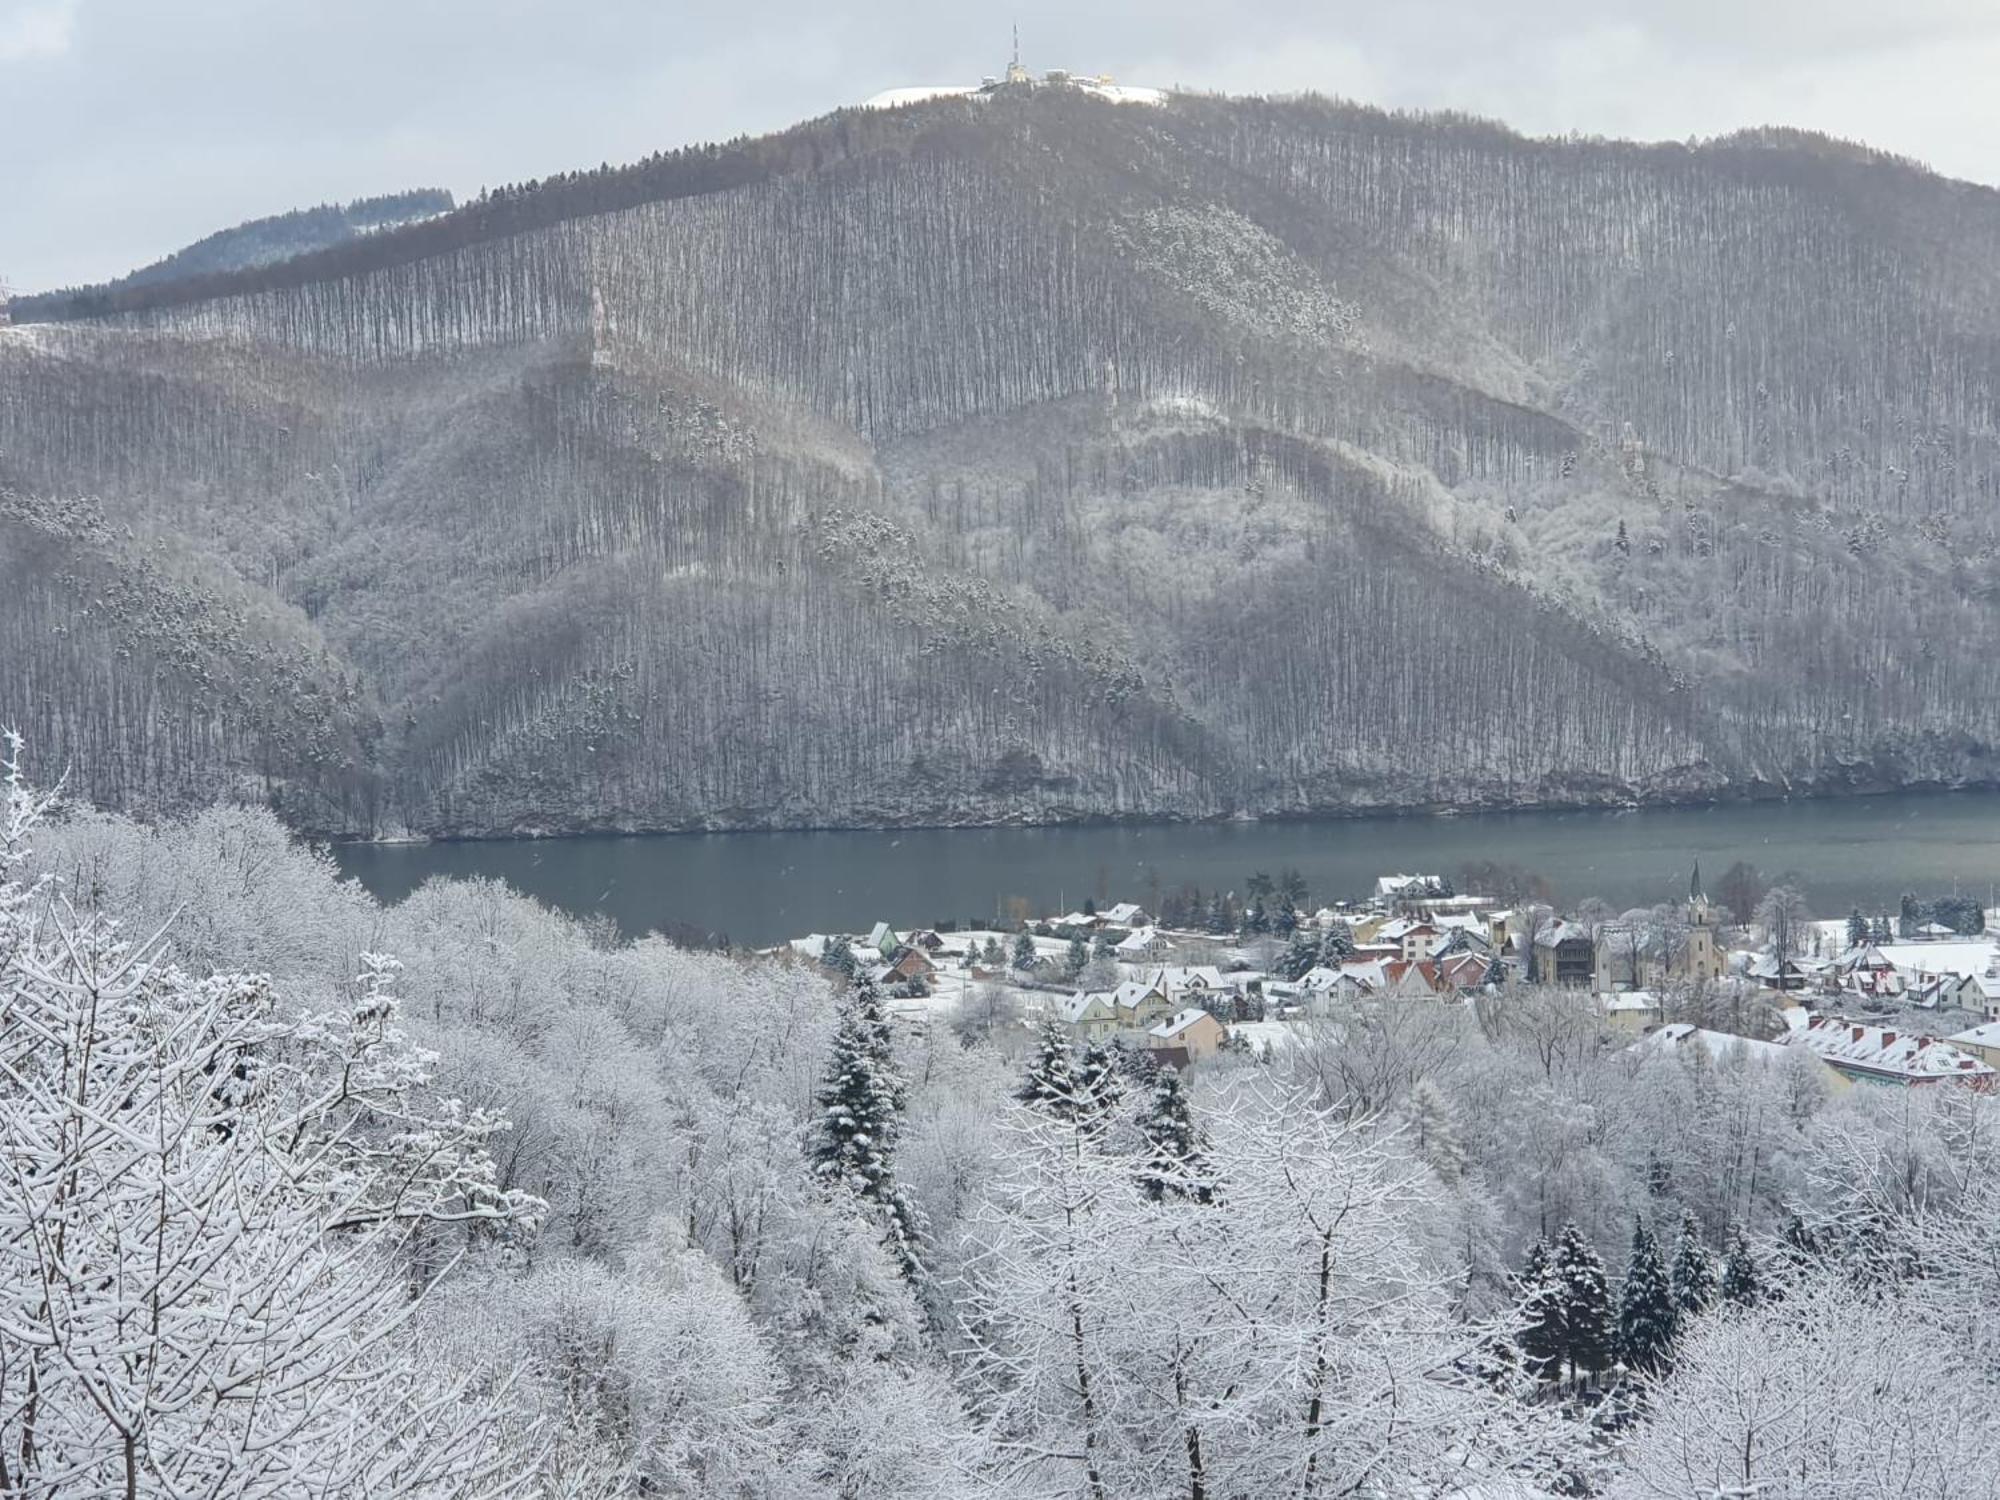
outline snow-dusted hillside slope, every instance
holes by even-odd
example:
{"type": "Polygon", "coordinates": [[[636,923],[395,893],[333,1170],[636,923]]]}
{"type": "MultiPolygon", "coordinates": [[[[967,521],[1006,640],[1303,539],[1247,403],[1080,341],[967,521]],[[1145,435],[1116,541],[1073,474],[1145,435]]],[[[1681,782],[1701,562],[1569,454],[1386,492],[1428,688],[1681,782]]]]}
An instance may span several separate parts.
{"type": "Polygon", "coordinates": [[[20,718],[46,756],[90,768],[99,800],[143,806],[242,789],[314,828],[435,833],[1295,812],[1381,805],[1566,803],[1996,779],[2000,480],[2000,195],[1807,138],[1764,135],[1698,147],[1526,141],[1494,126],[1327,104],[1172,97],[1158,108],[1117,109],[1073,86],[846,111],[780,135],[497,193],[439,219],[217,281],[16,305],[53,325],[0,343],[0,718],[20,718]]]}

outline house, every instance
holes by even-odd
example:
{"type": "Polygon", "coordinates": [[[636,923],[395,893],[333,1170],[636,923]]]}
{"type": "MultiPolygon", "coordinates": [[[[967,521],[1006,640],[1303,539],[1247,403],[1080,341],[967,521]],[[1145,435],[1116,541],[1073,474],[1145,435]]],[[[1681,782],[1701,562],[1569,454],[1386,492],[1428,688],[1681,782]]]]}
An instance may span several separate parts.
{"type": "Polygon", "coordinates": [[[1600,988],[1598,992],[1608,1026],[1614,1031],[1640,1033],[1661,1025],[1665,1019],[1661,996],[1650,990],[1607,991],[1600,988]]]}
{"type": "Polygon", "coordinates": [[[1159,957],[1165,949],[1165,942],[1153,927],[1141,927],[1133,930],[1116,944],[1114,950],[1115,957],[1121,962],[1142,963],[1159,957]]]}
{"type": "Polygon", "coordinates": [[[1166,990],[1160,983],[1140,980],[1123,983],[1107,994],[1120,1030],[1142,1030],[1171,1013],[1174,1008],[1166,990]]]}
{"type": "Polygon", "coordinates": [[[885,960],[891,958],[897,949],[904,944],[898,934],[885,922],[876,922],[864,940],[864,945],[878,953],[885,960]]]}
{"type": "Polygon", "coordinates": [[[920,947],[906,945],[892,957],[882,981],[891,984],[907,983],[913,980],[929,980],[937,971],[936,966],[920,947]]]}
{"type": "Polygon", "coordinates": [[[1066,1027],[1074,1041],[1085,1044],[1109,1040],[1120,1028],[1118,1017],[1108,994],[1101,992],[1078,992],[1055,1000],[1050,1007],[1052,1015],[1066,1027]]]}
{"type": "Polygon", "coordinates": [[[1974,1056],[1990,1066],[2000,1068],[2000,1022],[1990,1020],[1982,1024],[1957,1033],[1945,1039],[1952,1045],[1974,1056]]]}
{"type": "Polygon", "coordinates": [[[1444,933],[1437,925],[1423,920],[1408,918],[1397,918],[1383,925],[1374,935],[1374,945],[1393,944],[1397,951],[1396,956],[1406,962],[1417,962],[1430,958],[1444,938],[1444,933]]]}
{"type": "Polygon", "coordinates": [[[1805,990],[1809,977],[1808,969],[1803,961],[1791,957],[1779,958],[1775,955],[1766,954],[1755,957],[1745,972],[1763,988],[1783,992],[1805,990]]]}
{"type": "Polygon", "coordinates": [[[1199,1008],[1187,1008],[1147,1029],[1145,1044],[1148,1050],[1182,1049],[1191,1063],[1213,1056],[1227,1040],[1227,1029],[1207,1011],[1199,1008]]]}
{"type": "Polygon", "coordinates": [[[1150,926],[1152,920],[1143,909],[1134,903],[1119,903],[1098,914],[1106,925],[1120,928],[1133,929],[1150,926]]]}
{"type": "Polygon", "coordinates": [[[1789,1045],[1808,1047],[1839,1074],[1858,1082],[1892,1086],[1927,1086],[1950,1080],[1982,1089],[1992,1088],[1996,1073],[1995,1067],[1953,1044],[1926,1036],[1850,1022],[1838,1016],[1813,1015],[1806,1027],[1793,1033],[1789,1045]]]}
{"type": "Polygon", "coordinates": [[[1552,919],[1542,924],[1533,937],[1530,953],[1530,978],[1535,982],[1588,988],[1593,983],[1596,966],[1596,946],[1588,931],[1580,925],[1561,919],[1552,919]]]}

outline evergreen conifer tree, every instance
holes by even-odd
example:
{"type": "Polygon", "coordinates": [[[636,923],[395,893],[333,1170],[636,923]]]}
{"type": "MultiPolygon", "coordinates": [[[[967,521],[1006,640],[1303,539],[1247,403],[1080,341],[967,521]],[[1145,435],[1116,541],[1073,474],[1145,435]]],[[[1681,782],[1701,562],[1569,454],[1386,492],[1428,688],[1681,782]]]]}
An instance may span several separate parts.
{"type": "Polygon", "coordinates": [[[1075,1075],[1075,1099],[1079,1112],[1104,1120],[1113,1114],[1124,1097],[1125,1081],[1115,1052],[1103,1042],[1093,1042],[1086,1047],[1075,1075]]]}
{"type": "Polygon", "coordinates": [[[1721,1287],[1721,1294],[1724,1301],[1734,1306],[1746,1308],[1755,1306],[1761,1298],[1762,1291],[1759,1270],[1753,1253],[1741,1230],[1732,1231],[1721,1287]]]}
{"type": "Polygon", "coordinates": [[[1621,1292],[1618,1325],[1618,1355],[1630,1369],[1655,1374],[1667,1365],[1677,1332],[1678,1316],[1668,1273],[1654,1238],[1642,1218],[1636,1222],[1628,1271],[1621,1292]]]}
{"type": "Polygon", "coordinates": [[[1322,938],[1320,962],[1329,967],[1335,967],[1354,956],[1356,946],[1351,927],[1343,920],[1336,919],[1329,925],[1322,938]]]}
{"type": "Polygon", "coordinates": [[[1716,1294],[1714,1266],[1701,1241],[1699,1226],[1691,1212],[1683,1215],[1679,1241],[1672,1267],[1672,1289],[1677,1310],[1683,1319],[1704,1311],[1713,1301],[1716,1294]]]}
{"type": "Polygon", "coordinates": [[[1076,1107],[1079,1093],[1073,1055],[1067,1035],[1060,1022],[1050,1018],[1042,1024],[1038,1034],[1038,1050],[1030,1061],[1015,1095],[1021,1102],[1060,1118],[1070,1118],[1076,1107]]]}
{"type": "Polygon", "coordinates": [[[984,945],[981,954],[982,964],[989,969],[997,969],[1005,965],[1007,958],[1006,952],[997,936],[989,936],[984,945]]]}
{"type": "Polygon", "coordinates": [[[1144,1195],[1154,1202],[1177,1197],[1201,1203],[1213,1202],[1214,1190],[1207,1176],[1204,1141],[1194,1122],[1188,1098],[1178,1070],[1168,1067],[1161,1069],[1139,1127],[1146,1150],[1137,1180],[1144,1195]]]}
{"type": "Polygon", "coordinates": [[[844,1190],[878,1210],[885,1222],[887,1238],[906,1276],[914,1279],[920,1269],[921,1221],[914,1203],[894,1179],[892,1155],[904,1100],[904,1085],[891,1060],[891,1044],[878,993],[864,977],[843,1006],[832,1043],[826,1074],[814,1097],[820,1110],[808,1147],[813,1174],[831,1188],[844,1190]]]}
{"type": "Polygon", "coordinates": [[[1410,1137],[1419,1156],[1447,1183],[1456,1182],[1464,1170],[1466,1155],[1451,1118],[1446,1100],[1433,1082],[1427,1078],[1418,1081],[1411,1091],[1408,1107],[1410,1137]]]}
{"type": "Polygon", "coordinates": [[[1553,1294],[1560,1305],[1564,1357],[1574,1374],[1599,1374],[1610,1366],[1614,1350],[1615,1334],[1609,1285],[1602,1261],[1573,1222],[1566,1225],[1557,1239],[1552,1266],[1553,1294]]]}
{"type": "Polygon", "coordinates": [[[1320,941],[1315,937],[1302,931],[1294,934],[1288,946],[1277,960],[1276,971],[1288,981],[1297,981],[1320,962],[1320,941]]]}
{"type": "Polygon", "coordinates": [[[1015,940],[1012,951],[1012,965],[1015,969],[1024,971],[1032,969],[1036,963],[1036,948],[1031,934],[1024,929],[1015,940]]]}
{"type": "Polygon", "coordinates": [[[1065,972],[1073,977],[1082,973],[1090,961],[1089,948],[1079,936],[1072,939],[1068,947],[1065,960],[1065,972]]]}
{"type": "Polygon", "coordinates": [[[1515,1341],[1524,1367],[1539,1380],[1559,1379],[1563,1366],[1565,1342],[1560,1299],[1555,1294],[1552,1254],[1546,1240],[1538,1240],[1530,1250],[1519,1277],[1522,1325],[1515,1341]]]}
{"type": "Polygon", "coordinates": [[[824,966],[845,978],[852,979],[856,971],[857,962],[850,938],[843,935],[835,935],[827,940],[822,950],[821,961],[824,966]]]}
{"type": "Polygon", "coordinates": [[[1870,926],[1856,905],[1851,911],[1847,923],[1847,943],[1850,948],[1862,947],[1868,943],[1870,935],[1870,926]]]}

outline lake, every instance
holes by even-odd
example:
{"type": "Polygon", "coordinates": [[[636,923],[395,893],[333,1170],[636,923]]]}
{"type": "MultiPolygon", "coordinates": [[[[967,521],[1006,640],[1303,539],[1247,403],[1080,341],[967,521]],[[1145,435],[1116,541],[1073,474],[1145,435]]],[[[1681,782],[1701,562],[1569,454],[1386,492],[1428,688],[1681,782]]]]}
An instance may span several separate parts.
{"type": "Polygon", "coordinates": [[[1301,870],[1316,902],[1367,892],[1380,872],[1423,872],[1459,879],[1467,864],[1489,861],[1533,871],[1565,906],[1595,894],[1620,909],[1685,895],[1690,867],[1698,858],[1711,895],[1726,867],[1745,859],[1771,879],[1795,871],[1816,916],[1893,907],[1901,891],[1935,894],[1957,886],[1984,899],[2000,877],[2000,793],[1961,793],[1602,812],[1531,812],[1221,824],[1143,824],[1087,827],[603,836],[400,845],[341,845],[333,850],[341,869],[384,901],[397,902],[431,876],[492,877],[572,914],[607,914],[630,934],[681,922],[759,947],[812,931],[863,930],[879,918],[898,926],[992,918],[1019,897],[1040,913],[1075,908],[1087,898],[1141,902],[1184,883],[1238,890],[1253,871],[1301,870]]]}

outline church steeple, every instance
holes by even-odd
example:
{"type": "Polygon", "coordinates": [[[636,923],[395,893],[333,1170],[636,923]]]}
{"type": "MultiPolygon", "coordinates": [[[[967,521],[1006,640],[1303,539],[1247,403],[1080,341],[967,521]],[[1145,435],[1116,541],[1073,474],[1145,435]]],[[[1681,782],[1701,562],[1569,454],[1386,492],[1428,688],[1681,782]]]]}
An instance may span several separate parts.
{"type": "Polygon", "coordinates": [[[1689,885],[1689,893],[1688,898],[1691,903],[1702,905],[1707,905],[1707,900],[1702,884],[1698,856],[1694,862],[1689,885]]]}

